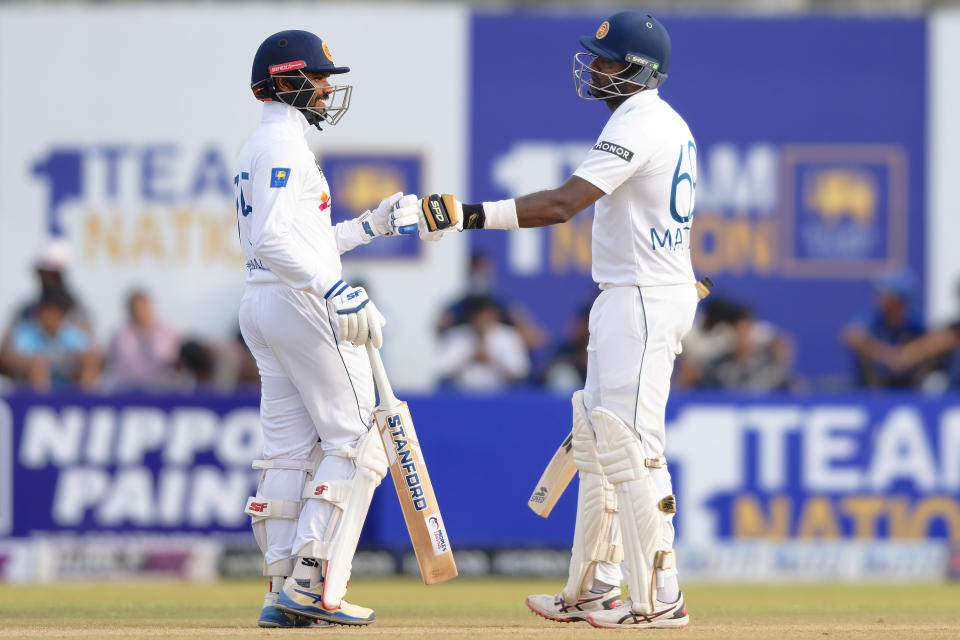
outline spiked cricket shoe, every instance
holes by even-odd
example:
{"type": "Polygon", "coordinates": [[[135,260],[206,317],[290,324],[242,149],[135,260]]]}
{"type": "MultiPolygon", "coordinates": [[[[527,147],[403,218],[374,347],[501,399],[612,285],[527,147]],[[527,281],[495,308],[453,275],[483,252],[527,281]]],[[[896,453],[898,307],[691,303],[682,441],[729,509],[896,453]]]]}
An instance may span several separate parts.
{"type": "Polygon", "coordinates": [[[342,599],[337,608],[331,609],[325,608],[322,601],[323,595],[323,586],[322,582],[311,588],[303,586],[293,578],[288,578],[277,600],[276,608],[280,611],[289,615],[299,616],[341,625],[366,625],[371,623],[375,617],[374,610],[351,604],[342,599]]]}
{"type": "Polygon", "coordinates": [[[527,596],[526,603],[531,611],[547,619],[559,622],[573,622],[586,620],[588,615],[610,610],[621,605],[621,594],[619,586],[601,594],[585,593],[575,602],[566,602],[561,594],[551,595],[542,594],[527,596]]]}
{"type": "Polygon", "coordinates": [[[311,619],[295,616],[288,615],[275,607],[279,594],[272,592],[268,592],[265,597],[263,605],[258,622],[258,626],[265,628],[283,628],[298,627],[333,626],[324,621],[316,621],[311,619]]]}
{"type": "Polygon", "coordinates": [[[655,611],[651,614],[637,614],[632,611],[632,602],[628,599],[621,605],[613,609],[589,614],[586,619],[592,626],[600,628],[625,628],[636,629],[659,628],[673,628],[682,629],[690,623],[683,597],[681,593],[676,602],[669,604],[655,601],[655,611]]]}

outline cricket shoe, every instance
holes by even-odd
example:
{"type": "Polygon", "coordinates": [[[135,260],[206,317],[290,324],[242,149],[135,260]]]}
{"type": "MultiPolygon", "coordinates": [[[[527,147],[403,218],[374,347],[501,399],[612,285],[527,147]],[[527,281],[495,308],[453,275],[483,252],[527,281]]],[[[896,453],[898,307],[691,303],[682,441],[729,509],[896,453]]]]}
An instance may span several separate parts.
{"type": "Polygon", "coordinates": [[[299,616],[315,620],[319,620],[341,625],[368,625],[374,620],[375,615],[372,609],[350,604],[343,599],[336,609],[328,609],[322,604],[323,586],[322,582],[312,588],[302,586],[299,582],[292,578],[288,578],[277,600],[276,609],[288,615],[299,616]]]}
{"type": "Polygon", "coordinates": [[[258,626],[265,628],[282,628],[299,627],[332,626],[325,621],[318,621],[311,619],[298,616],[291,616],[278,610],[275,605],[279,595],[275,592],[268,592],[265,597],[263,606],[258,621],[258,626]]]}
{"type": "Polygon", "coordinates": [[[632,611],[632,603],[629,598],[619,607],[610,610],[588,614],[586,619],[593,626],[599,628],[625,628],[636,629],[659,628],[674,628],[681,629],[689,625],[689,618],[683,597],[681,593],[676,602],[669,604],[656,601],[654,613],[650,614],[639,614],[632,611]]]}
{"type": "Polygon", "coordinates": [[[610,610],[621,605],[621,594],[619,586],[599,594],[589,593],[581,594],[581,598],[574,602],[566,602],[561,594],[551,595],[542,594],[528,596],[525,601],[529,609],[535,613],[547,619],[559,622],[573,622],[586,620],[588,615],[610,610]]]}

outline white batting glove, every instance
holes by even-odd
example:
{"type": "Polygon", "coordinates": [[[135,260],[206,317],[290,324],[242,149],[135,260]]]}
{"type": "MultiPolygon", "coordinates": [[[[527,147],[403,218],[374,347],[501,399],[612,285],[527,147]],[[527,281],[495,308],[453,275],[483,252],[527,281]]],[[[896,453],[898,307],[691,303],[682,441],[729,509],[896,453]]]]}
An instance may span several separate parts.
{"type": "Polygon", "coordinates": [[[361,228],[366,235],[371,238],[381,236],[404,235],[416,232],[418,228],[418,198],[412,194],[404,195],[400,191],[380,201],[380,205],[373,211],[367,211],[359,217],[361,228]]]}
{"type": "Polygon", "coordinates": [[[359,346],[369,342],[379,349],[382,345],[382,328],[385,324],[385,320],[367,294],[364,288],[360,287],[354,288],[342,282],[329,299],[336,311],[339,328],[339,337],[341,341],[354,343],[359,346]]]}

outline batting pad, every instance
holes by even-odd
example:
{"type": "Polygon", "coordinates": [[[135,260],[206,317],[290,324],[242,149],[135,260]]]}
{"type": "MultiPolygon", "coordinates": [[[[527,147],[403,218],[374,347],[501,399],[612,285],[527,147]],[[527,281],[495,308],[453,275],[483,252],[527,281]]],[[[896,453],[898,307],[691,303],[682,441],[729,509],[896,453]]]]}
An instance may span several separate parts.
{"type": "Polygon", "coordinates": [[[304,485],[303,498],[325,500],[337,508],[328,528],[325,541],[309,541],[297,552],[297,556],[326,559],[322,600],[323,607],[336,610],[345,594],[351,571],[353,558],[374,491],[386,473],[388,468],[386,456],[377,429],[371,429],[359,439],[356,448],[348,448],[326,454],[355,459],[357,469],[351,479],[326,481],[317,477],[304,485]]]}
{"type": "Polygon", "coordinates": [[[609,410],[597,406],[591,413],[597,439],[598,457],[608,479],[616,489],[620,518],[627,582],[632,602],[632,612],[639,614],[652,614],[654,610],[654,589],[655,565],[664,519],[655,485],[648,469],[639,438],[632,428],[609,410]]]}
{"type": "Polygon", "coordinates": [[[301,504],[296,488],[301,487],[307,475],[313,472],[322,454],[319,444],[312,449],[309,459],[277,459],[253,460],[252,469],[262,470],[256,494],[248,499],[245,506],[244,513],[250,516],[254,536],[264,556],[263,572],[265,576],[288,576],[292,571],[293,559],[288,556],[267,564],[267,555],[279,548],[286,548],[288,554],[296,524],[300,512],[301,504]],[[268,477],[275,487],[278,482],[285,488],[286,499],[265,495],[264,486],[268,481],[268,477]],[[292,523],[290,527],[267,526],[270,519],[277,520],[286,520],[292,523]]]}
{"type": "Polygon", "coordinates": [[[573,393],[572,440],[574,461],[579,473],[579,487],[576,522],[568,580],[561,594],[566,602],[575,602],[580,598],[580,594],[590,588],[586,583],[595,562],[621,562],[623,558],[623,548],[609,543],[610,531],[617,513],[617,497],[613,486],[603,475],[603,470],[599,460],[596,438],[587,417],[583,397],[583,390],[573,393]]]}

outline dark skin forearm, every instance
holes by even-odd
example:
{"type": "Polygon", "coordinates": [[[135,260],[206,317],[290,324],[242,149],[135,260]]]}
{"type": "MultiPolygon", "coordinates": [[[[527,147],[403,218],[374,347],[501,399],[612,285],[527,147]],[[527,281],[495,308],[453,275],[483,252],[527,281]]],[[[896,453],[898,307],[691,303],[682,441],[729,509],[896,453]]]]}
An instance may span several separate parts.
{"type": "Polygon", "coordinates": [[[539,227],[566,222],[604,195],[603,191],[585,180],[576,176],[571,176],[559,187],[522,196],[515,199],[519,226],[523,228],[539,227]]]}

